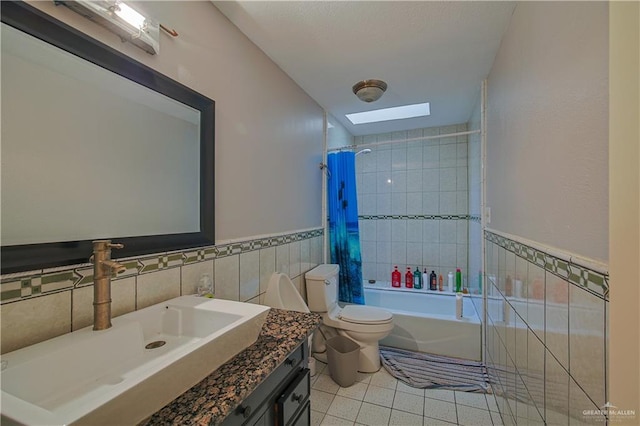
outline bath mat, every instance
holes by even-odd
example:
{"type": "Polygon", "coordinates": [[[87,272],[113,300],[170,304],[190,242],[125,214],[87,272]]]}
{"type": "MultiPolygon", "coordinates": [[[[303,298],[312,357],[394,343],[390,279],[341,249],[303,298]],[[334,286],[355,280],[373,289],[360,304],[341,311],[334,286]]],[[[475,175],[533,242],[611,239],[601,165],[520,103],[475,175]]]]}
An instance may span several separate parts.
{"type": "Polygon", "coordinates": [[[412,387],[432,389],[442,389],[460,391],[488,393],[492,392],[486,367],[482,362],[425,353],[409,351],[390,347],[380,346],[381,361],[386,370],[397,379],[412,387]]]}

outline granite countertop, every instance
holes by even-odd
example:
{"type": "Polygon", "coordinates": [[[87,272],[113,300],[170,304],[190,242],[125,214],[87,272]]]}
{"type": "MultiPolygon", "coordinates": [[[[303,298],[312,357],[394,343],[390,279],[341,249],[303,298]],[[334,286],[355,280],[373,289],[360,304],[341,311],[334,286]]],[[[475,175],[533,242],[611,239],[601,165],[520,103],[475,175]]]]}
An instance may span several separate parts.
{"type": "Polygon", "coordinates": [[[271,308],[256,342],[224,364],[199,383],[141,423],[145,426],[156,425],[200,425],[219,424],[247,397],[255,390],[260,383],[286,359],[289,354],[315,330],[322,320],[320,315],[271,308]]]}

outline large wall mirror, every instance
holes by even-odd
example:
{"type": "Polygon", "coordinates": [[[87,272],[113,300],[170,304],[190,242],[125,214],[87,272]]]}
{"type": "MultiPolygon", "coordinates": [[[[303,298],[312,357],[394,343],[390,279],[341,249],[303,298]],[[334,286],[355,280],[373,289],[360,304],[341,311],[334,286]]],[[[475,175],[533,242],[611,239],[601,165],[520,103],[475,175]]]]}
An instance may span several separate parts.
{"type": "Polygon", "coordinates": [[[114,257],[126,257],[214,244],[214,101],[95,40],[23,2],[2,2],[1,63],[2,106],[1,231],[1,265],[3,274],[87,262],[92,250],[91,240],[108,239],[123,243],[125,248],[114,253],[114,257]]]}

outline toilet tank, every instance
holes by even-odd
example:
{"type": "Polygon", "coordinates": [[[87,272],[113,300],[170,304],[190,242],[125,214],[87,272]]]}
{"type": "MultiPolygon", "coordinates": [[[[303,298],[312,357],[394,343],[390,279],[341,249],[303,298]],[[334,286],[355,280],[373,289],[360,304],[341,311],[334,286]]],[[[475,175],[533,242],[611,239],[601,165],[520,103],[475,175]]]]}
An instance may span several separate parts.
{"type": "Polygon", "coordinates": [[[324,264],[316,267],[305,274],[306,287],[307,291],[307,303],[311,312],[328,312],[332,306],[336,303],[338,295],[338,281],[339,265],[333,264],[324,264]]]}

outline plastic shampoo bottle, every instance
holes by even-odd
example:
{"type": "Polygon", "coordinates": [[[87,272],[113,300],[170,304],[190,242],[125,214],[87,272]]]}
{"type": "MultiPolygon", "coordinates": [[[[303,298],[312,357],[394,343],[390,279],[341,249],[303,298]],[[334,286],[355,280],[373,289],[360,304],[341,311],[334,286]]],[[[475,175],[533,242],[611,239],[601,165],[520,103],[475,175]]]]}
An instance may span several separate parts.
{"type": "Polygon", "coordinates": [[[457,268],[456,271],[456,293],[458,293],[462,291],[462,276],[460,268],[457,268]]]}
{"type": "Polygon", "coordinates": [[[407,267],[407,271],[405,275],[405,284],[406,288],[413,288],[413,274],[410,268],[411,267],[407,267]]]}
{"type": "Polygon", "coordinates": [[[463,296],[460,292],[456,293],[456,318],[459,319],[463,318],[463,296]]]}
{"type": "Polygon", "coordinates": [[[413,284],[415,289],[421,289],[423,286],[422,279],[422,275],[417,266],[416,269],[413,274],[414,276],[414,282],[413,284]]]}
{"type": "Polygon", "coordinates": [[[392,287],[401,287],[401,274],[398,270],[398,267],[396,266],[395,265],[394,270],[391,275],[392,279],[391,284],[392,282],[392,287]]]}

